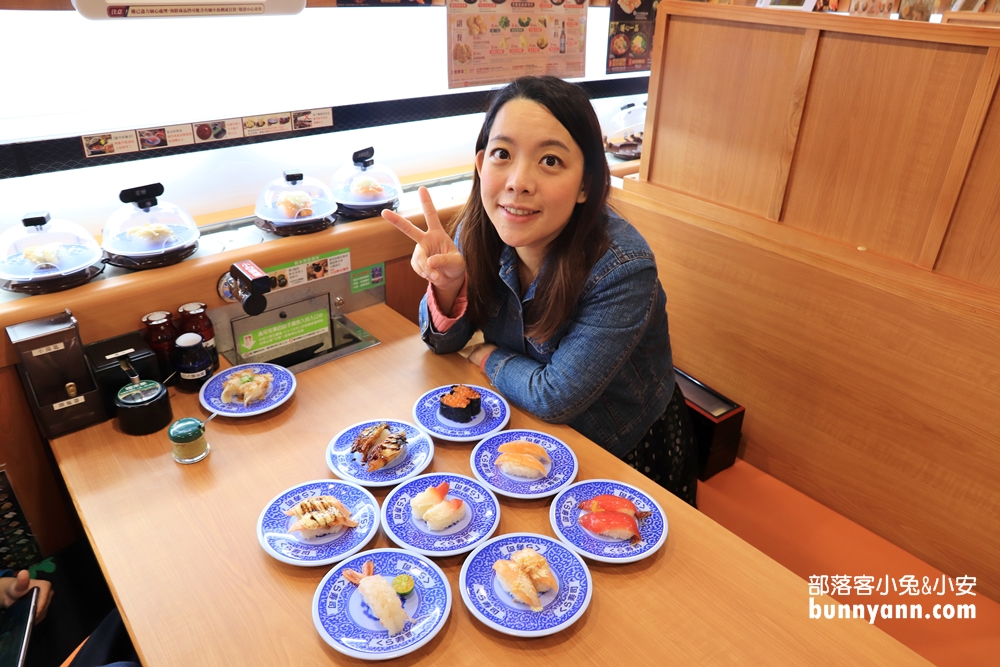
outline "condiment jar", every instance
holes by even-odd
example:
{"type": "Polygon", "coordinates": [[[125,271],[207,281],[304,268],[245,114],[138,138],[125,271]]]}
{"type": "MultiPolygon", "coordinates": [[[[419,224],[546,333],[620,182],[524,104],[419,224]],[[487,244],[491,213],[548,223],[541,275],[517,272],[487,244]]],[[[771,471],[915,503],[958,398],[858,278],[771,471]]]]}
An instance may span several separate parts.
{"type": "Polygon", "coordinates": [[[175,340],[172,360],[178,375],[177,388],[182,391],[196,393],[211,376],[212,360],[207,350],[203,345],[203,339],[198,333],[183,333],[175,340]]]}
{"type": "Polygon", "coordinates": [[[178,336],[178,332],[171,319],[171,314],[167,311],[154,311],[144,316],[142,320],[145,325],[144,337],[156,356],[161,378],[167,379],[174,371],[172,360],[172,351],[174,343],[178,336]]]}
{"type": "Polygon", "coordinates": [[[198,302],[193,302],[181,305],[177,311],[181,314],[180,327],[181,333],[195,333],[201,335],[203,340],[203,345],[208,351],[212,359],[212,368],[213,372],[219,369],[219,354],[216,345],[214,327],[207,314],[206,304],[198,302]]]}
{"type": "Polygon", "coordinates": [[[198,462],[205,458],[210,452],[210,447],[205,434],[205,425],[201,420],[191,417],[176,420],[168,429],[168,436],[172,446],[172,454],[175,461],[182,464],[189,464],[198,462]]]}

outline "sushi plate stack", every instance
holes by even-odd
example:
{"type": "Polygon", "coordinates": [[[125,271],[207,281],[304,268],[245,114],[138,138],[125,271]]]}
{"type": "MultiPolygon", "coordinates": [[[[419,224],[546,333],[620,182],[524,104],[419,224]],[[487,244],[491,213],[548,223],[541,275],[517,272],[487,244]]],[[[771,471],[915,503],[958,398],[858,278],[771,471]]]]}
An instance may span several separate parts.
{"type": "Polygon", "coordinates": [[[266,553],[282,562],[299,566],[313,566],[330,565],[363,549],[373,538],[377,532],[379,524],[379,505],[370,492],[354,484],[338,480],[317,480],[299,484],[283,491],[272,499],[265,507],[258,518],[256,530],[259,543],[266,553]],[[285,513],[302,500],[320,496],[333,496],[339,499],[350,512],[351,519],[359,524],[352,528],[343,528],[330,534],[311,538],[303,538],[300,533],[288,530],[297,519],[285,513]]]}
{"type": "Polygon", "coordinates": [[[581,618],[589,605],[594,590],[590,570],[580,556],[564,544],[547,536],[529,533],[512,533],[493,538],[480,546],[467,557],[460,573],[459,589],[464,603],[472,614],[484,624],[502,633],[519,637],[538,637],[554,634],[569,627],[581,618]],[[538,594],[541,610],[536,612],[504,590],[494,570],[494,563],[501,560],[509,560],[512,554],[526,548],[534,550],[545,557],[557,583],[557,588],[538,594]]]}
{"type": "Polygon", "coordinates": [[[422,430],[412,423],[389,419],[365,421],[355,424],[338,433],[329,443],[326,453],[327,464],[331,471],[343,479],[371,488],[392,486],[420,474],[431,463],[434,453],[434,444],[430,437],[422,430]],[[407,441],[403,453],[380,469],[370,471],[361,462],[359,454],[351,453],[352,446],[363,430],[384,421],[392,432],[405,431],[407,441]]]}
{"type": "Polygon", "coordinates": [[[614,480],[597,479],[582,481],[567,487],[554,498],[550,508],[550,523],[556,535],[572,549],[587,558],[604,563],[632,563],[653,555],[665,542],[668,530],[667,518],[659,504],[651,497],[637,488],[614,480]],[[609,502],[593,507],[594,500],[604,495],[609,502]],[[601,521],[588,521],[587,514],[592,514],[601,521]],[[633,511],[639,516],[628,516],[633,511]]]}
{"type": "Polygon", "coordinates": [[[489,389],[474,385],[464,385],[480,393],[480,411],[467,422],[454,421],[441,415],[441,397],[452,390],[452,386],[447,385],[430,390],[419,398],[414,405],[413,412],[414,421],[421,428],[432,435],[443,440],[459,442],[474,442],[498,432],[505,427],[509,420],[511,412],[507,401],[499,394],[489,389]]]}
{"type": "Polygon", "coordinates": [[[538,431],[522,429],[512,429],[484,438],[472,451],[470,463],[473,474],[497,494],[518,499],[538,499],[552,496],[572,483],[578,474],[579,464],[574,452],[567,444],[556,438],[538,431]],[[533,444],[545,450],[546,456],[539,461],[544,469],[544,476],[532,479],[505,471],[496,461],[504,449],[518,442],[533,444]]]}
{"type": "MultiPolygon", "coordinates": [[[[492,536],[500,522],[500,505],[494,494],[479,481],[465,476],[448,473],[431,473],[414,478],[394,488],[383,502],[381,515],[383,530],[390,539],[401,547],[430,557],[444,557],[467,553],[492,536]],[[463,508],[454,514],[461,517],[454,523],[436,531],[427,521],[415,516],[410,502],[419,494],[431,492],[447,482],[447,495],[440,501],[445,503],[460,500],[463,508]]],[[[451,520],[446,517],[443,522],[451,520]]]]}
{"type": "Polygon", "coordinates": [[[431,641],[443,627],[451,611],[452,593],[447,578],[439,567],[424,556],[398,549],[377,549],[358,554],[334,567],[320,582],[312,601],[312,613],[314,624],[321,637],[334,649],[351,657],[369,660],[385,660],[409,654],[431,641]],[[407,618],[400,632],[391,636],[380,620],[380,616],[388,616],[395,605],[397,613],[399,604],[387,593],[388,598],[367,600],[358,586],[350,581],[348,570],[361,573],[367,561],[373,562],[374,575],[390,582],[399,575],[408,574],[415,584],[411,593],[398,597],[407,618]]]}

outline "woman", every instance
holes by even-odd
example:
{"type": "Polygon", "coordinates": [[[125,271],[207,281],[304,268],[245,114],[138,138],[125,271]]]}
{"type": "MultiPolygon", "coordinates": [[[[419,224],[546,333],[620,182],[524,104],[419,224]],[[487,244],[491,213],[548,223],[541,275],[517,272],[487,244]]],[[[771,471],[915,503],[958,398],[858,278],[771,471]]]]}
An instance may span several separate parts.
{"type": "Polygon", "coordinates": [[[389,210],[382,215],[417,243],[410,265],[430,283],[419,312],[423,339],[437,354],[462,350],[478,327],[486,340],[469,355],[509,401],[548,422],[568,424],[694,506],[697,462],[684,399],[674,380],[663,291],[658,280],[653,254],[640,234],[606,205],[611,183],[600,128],[589,99],[580,88],[554,77],[523,77],[500,90],[490,106],[476,144],[476,166],[470,198],[458,216],[454,240],[443,228],[426,189],[419,192],[429,231],[424,232],[389,210]]]}

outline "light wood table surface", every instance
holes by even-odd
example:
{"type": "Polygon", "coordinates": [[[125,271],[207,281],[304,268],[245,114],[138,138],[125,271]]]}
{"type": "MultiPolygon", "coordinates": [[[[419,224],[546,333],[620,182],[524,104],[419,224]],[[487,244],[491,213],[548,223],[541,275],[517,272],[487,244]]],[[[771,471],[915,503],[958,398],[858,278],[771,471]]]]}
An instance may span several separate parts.
{"type": "MultiPolygon", "coordinates": [[[[284,564],[268,556],[256,541],[255,525],[262,508],[278,493],[300,482],[334,477],[323,460],[328,441],[343,428],[368,418],[412,419],[412,405],[427,389],[455,382],[485,383],[480,371],[458,355],[436,356],[425,348],[414,325],[382,304],[348,316],[380,340],[380,345],[298,374],[296,395],[284,405],[264,415],[246,419],[215,418],[208,428],[212,454],[199,464],[183,466],[173,462],[165,430],[142,438],[123,435],[113,420],[52,441],[52,448],[73,500],[145,667],[186,667],[363,664],[328,647],[312,625],[312,596],[329,567],[305,568],[284,564]]],[[[810,620],[807,583],[569,428],[546,424],[514,407],[509,427],[539,429],[566,441],[576,452],[581,467],[578,479],[615,478],[644,489],[662,505],[670,521],[667,542],[654,556],[634,564],[610,565],[588,561],[595,587],[591,604],[577,624],[553,636],[527,640],[506,636],[482,625],[464,606],[457,587],[464,556],[436,559],[452,585],[453,607],[443,629],[429,644],[392,663],[400,665],[813,665],[928,665],[922,658],[863,620],[810,620]]],[[[496,534],[524,531],[553,535],[549,522],[549,502],[500,498],[502,517],[496,534]]],[[[449,471],[471,476],[469,456],[474,444],[436,441],[434,460],[426,472],[449,471]]],[[[170,392],[175,417],[208,417],[195,395],[170,392]]],[[[380,531],[368,548],[394,546],[380,531]]],[[[372,490],[381,503],[389,490],[372,490]]]]}

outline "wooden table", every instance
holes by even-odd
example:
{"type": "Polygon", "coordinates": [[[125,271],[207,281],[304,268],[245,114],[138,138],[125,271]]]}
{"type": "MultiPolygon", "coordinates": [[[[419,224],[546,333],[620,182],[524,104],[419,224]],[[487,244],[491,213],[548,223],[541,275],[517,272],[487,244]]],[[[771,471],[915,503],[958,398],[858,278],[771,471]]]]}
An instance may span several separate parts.
{"type": "MultiPolygon", "coordinates": [[[[263,507],[280,491],[306,480],[332,478],[323,456],[330,438],[346,426],[367,419],[386,417],[409,420],[415,399],[430,388],[456,382],[484,383],[481,372],[458,355],[435,356],[424,347],[413,324],[382,304],[349,316],[382,341],[381,345],[298,374],[298,391],[286,405],[254,419],[215,419],[209,427],[212,452],[205,461],[187,467],[173,463],[165,431],[142,437],[126,436],[110,421],[52,441],[53,451],[98,559],[146,667],[362,664],[329,648],[312,626],[311,599],[328,567],[304,568],[283,564],[264,553],[255,536],[255,523],[263,507]]],[[[394,662],[400,665],[613,665],[928,665],[922,658],[863,620],[810,620],[807,583],[566,426],[548,425],[515,408],[508,427],[541,429],[569,443],[580,460],[579,479],[610,477],[641,487],[661,504],[670,520],[667,544],[652,557],[631,565],[590,564],[595,590],[589,609],[575,625],[553,636],[528,640],[510,637],[484,627],[465,607],[456,588],[464,556],[437,559],[453,587],[453,608],[444,628],[428,645],[394,662]]],[[[501,499],[502,515],[497,534],[526,531],[552,535],[547,502],[501,499]]],[[[435,458],[426,472],[449,471],[471,476],[469,457],[473,445],[436,441],[435,458]]],[[[175,417],[207,415],[194,395],[171,392],[175,417]]],[[[394,546],[380,530],[370,548],[394,546]]],[[[389,492],[373,490],[380,502],[389,492]]]]}

